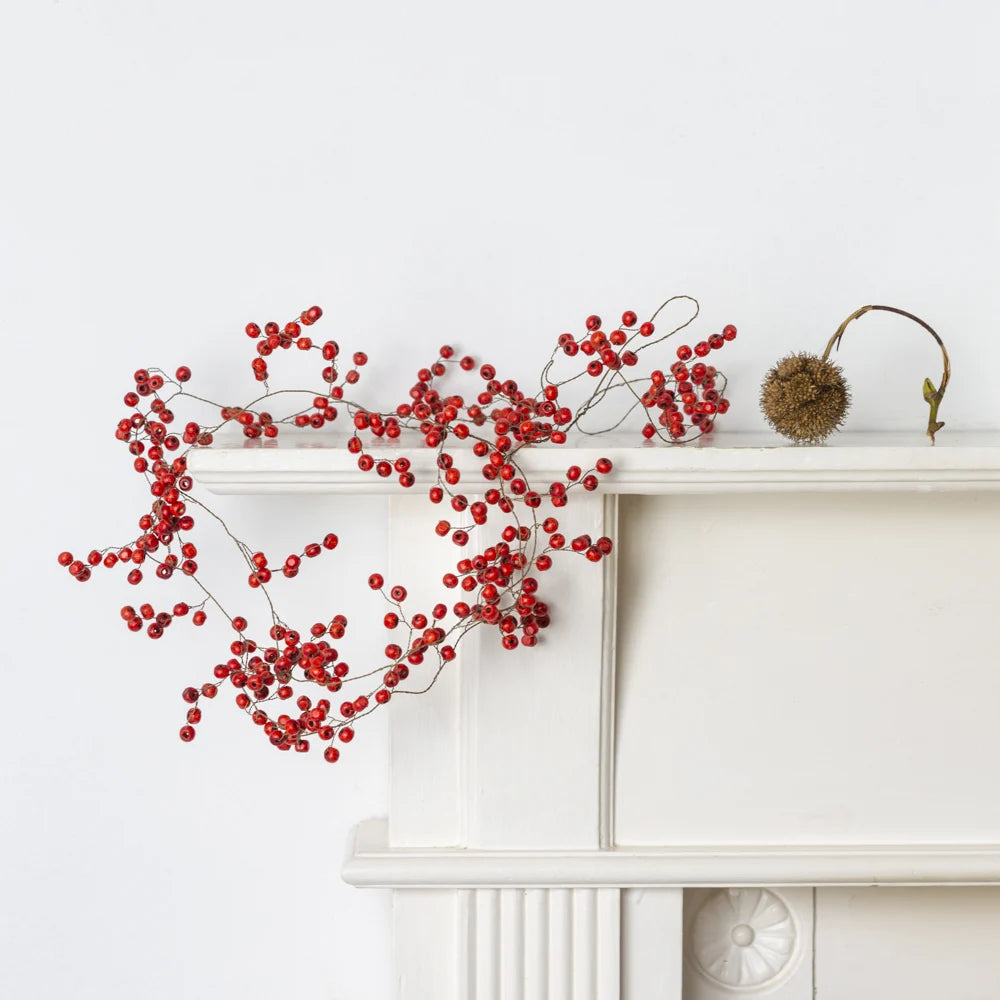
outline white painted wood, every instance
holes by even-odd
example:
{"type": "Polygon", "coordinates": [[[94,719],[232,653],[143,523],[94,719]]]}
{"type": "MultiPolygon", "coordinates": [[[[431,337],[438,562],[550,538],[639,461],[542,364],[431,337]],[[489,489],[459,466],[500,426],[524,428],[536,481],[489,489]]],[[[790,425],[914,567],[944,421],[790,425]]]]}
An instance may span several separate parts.
{"type": "MultiPolygon", "coordinates": [[[[540,577],[539,597],[548,601],[556,629],[560,620],[567,624],[556,640],[543,633],[536,648],[515,655],[501,648],[496,633],[478,630],[461,642],[459,659],[440,674],[432,690],[419,698],[396,692],[390,716],[392,747],[390,840],[393,844],[589,848],[610,844],[613,806],[614,654],[616,563],[614,555],[594,567],[570,556],[555,560],[552,569],[540,577]],[[559,740],[553,741],[552,717],[559,718],[559,740]],[[577,613],[592,602],[599,613],[577,613]]],[[[409,589],[407,605],[425,609],[441,598],[440,574],[454,568],[457,549],[432,531],[440,512],[418,497],[406,496],[390,499],[390,583],[400,582],[409,589]]],[[[615,534],[617,497],[583,495],[562,518],[573,534],[615,534]]],[[[402,687],[424,687],[429,677],[421,666],[402,687]]],[[[552,512],[543,505],[539,517],[552,512]]]]}
{"type": "Polygon", "coordinates": [[[539,889],[530,889],[525,892],[524,952],[525,958],[525,979],[524,1000],[548,1000],[549,969],[549,911],[547,890],[539,889]]]}
{"type": "MultiPolygon", "coordinates": [[[[516,458],[527,474],[542,483],[562,474],[570,463],[591,468],[598,457],[607,456],[615,462],[615,471],[602,483],[603,492],[629,494],[828,490],[928,490],[1000,487],[1000,432],[942,432],[935,447],[920,433],[843,433],[821,446],[792,446],[776,435],[721,432],[688,445],[642,444],[634,433],[572,438],[567,445],[523,449],[516,458]]],[[[357,470],[356,459],[346,451],[346,436],[285,430],[277,441],[251,441],[223,434],[212,448],[193,451],[188,464],[199,483],[218,493],[346,492],[360,494],[394,494],[401,490],[395,481],[357,470]]],[[[391,459],[402,453],[411,459],[418,484],[434,481],[433,452],[405,441],[379,443],[379,454],[391,459]]],[[[482,464],[466,449],[455,449],[455,467],[474,476],[482,464]]]]}
{"type": "Polygon", "coordinates": [[[484,888],[459,890],[454,894],[458,904],[457,995],[475,1000],[619,1000],[619,893],[615,890],[571,889],[505,889],[484,888]]]}
{"type": "Polygon", "coordinates": [[[501,910],[500,917],[500,930],[501,936],[500,947],[502,958],[501,967],[500,1000],[521,1000],[526,991],[526,976],[525,959],[526,949],[525,904],[527,891],[519,888],[499,890],[501,910]]]}
{"type": "Polygon", "coordinates": [[[622,907],[622,892],[617,888],[598,888],[596,892],[597,941],[596,946],[596,1000],[617,1000],[621,995],[621,971],[622,937],[621,921],[622,907]]]}
{"type": "MultiPolygon", "coordinates": [[[[614,821],[615,811],[615,732],[617,697],[617,683],[616,679],[619,576],[619,557],[617,543],[612,553],[603,560],[602,592],[603,596],[599,720],[598,797],[598,846],[603,849],[610,849],[615,843],[614,821]]],[[[603,532],[614,540],[619,539],[619,500],[617,496],[608,496],[603,499],[603,532]]]]}
{"type": "Polygon", "coordinates": [[[594,997],[596,992],[597,940],[597,903],[596,890],[587,888],[572,890],[572,922],[573,938],[572,961],[572,996],[594,997]]]}
{"type": "Polygon", "coordinates": [[[996,569],[1000,562],[1000,495],[982,491],[944,494],[801,495],[629,498],[622,500],[622,587],[618,653],[617,842],[632,845],[968,845],[1000,843],[1000,797],[983,793],[983,775],[1000,773],[1000,681],[989,623],[996,620],[998,600],[996,569]]]}
{"type": "MultiPolygon", "coordinates": [[[[558,515],[579,531],[616,538],[616,556],[589,573],[575,565],[545,574],[554,625],[536,650],[512,656],[473,638],[427,696],[393,698],[390,820],[361,823],[343,873],[355,885],[393,886],[398,996],[413,1000],[722,1000],[740,992],[789,1000],[874,998],[992,1000],[1000,974],[992,943],[1000,927],[1000,887],[1000,872],[1000,800],[982,792],[982,775],[1000,771],[1000,677],[989,655],[996,612],[995,566],[1000,562],[1000,433],[945,433],[935,448],[918,434],[842,434],[823,447],[792,447],[769,435],[721,434],[688,447],[641,446],[631,437],[579,438],[563,448],[525,449],[518,457],[528,475],[543,484],[571,463],[589,467],[605,454],[615,463],[603,493],[582,498],[558,515]],[[926,947],[928,926],[942,944],[926,947]]],[[[218,492],[399,493],[394,483],[361,473],[336,438],[291,433],[277,445],[229,441],[193,455],[194,476],[218,492]]],[[[456,557],[431,531],[438,514],[419,489],[390,502],[389,578],[408,587],[414,605],[438,599],[437,579],[456,557]]],[[[411,456],[419,483],[433,481],[433,455],[405,444],[381,449],[411,456]]],[[[477,461],[462,450],[458,468],[474,472],[477,461]]]]}
{"type": "MultiPolygon", "coordinates": [[[[449,964],[453,965],[456,978],[455,992],[459,998],[474,997],[477,986],[477,904],[476,893],[471,890],[463,890],[453,894],[456,913],[455,948],[452,964],[446,961],[442,964],[447,969],[449,964]]],[[[424,914],[413,913],[414,920],[423,921],[424,914]]]]}
{"type": "Polygon", "coordinates": [[[388,847],[385,820],[368,820],[359,825],[341,875],[351,884],[372,887],[565,886],[569,887],[891,885],[1000,885],[1000,845],[886,845],[621,847],[609,851],[545,850],[459,850],[388,847]]]}
{"type": "MultiPolygon", "coordinates": [[[[541,575],[538,595],[550,604],[553,626],[541,636],[538,645],[517,655],[502,649],[495,631],[486,636],[475,663],[461,665],[465,677],[474,674],[474,703],[468,703],[461,723],[468,735],[467,769],[463,795],[469,811],[467,847],[596,849],[610,828],[610,732],[613,617],[601,615],[602,604],[615,605],[612,593],[602,600],[602,587],[614,585],[614,575],[574,558],[556,559],[551,570],[541,575]]],[[[587,533],[596,538],[612,530],[613,504],[598,495],[578,498],[562,517],[574,534],[587,533]]],[[[549,513],[544,504],[538,516],[549,513]]]]}
{"type": "Polygon", "coordinates": [[[745,887],[739,888],[693,889],[684,893],[685,952],[683,1000],[728,1000],[742,993],[765,993],[774,1000],[813,1000],[813,938],[814,890],[800,888],[745,887]]]}
{"type": "MultiPolygon", "coordinates": [[[[478,637],[474,634],[462,640],[461,659],[439,675],[432,690],[419,696],[395,693],[389,711],[391,748],[389,837],[393,843],[412,845],[460,845],[465,837],[467,801],[465,791],[468,756],[460,745],[467,712],[468,685],[478,648],[478,637]]],[[[425,611],[441,598],[440,576],[450,565],[445,562],[440,573],[428,573],[428,567],[442,565],[442,540],[432,531],[440,513],[422,497],[405,495],[390,498],[387,585],[402,584],[408,588],[407,607],[425,611]]],[[[412,669],[411,676],[400,688],[420,689],[433,677],[429,663],[412,669]]],[[[382,630],[386,642],[392,641],[393,633],[382,630]]],[[[387,609],[375,605],[372,613],[379,615],[387,609]]]]}
{"type": "Polygon", "coordinates": [[[1000,888],[817,889],[816,934],[816,1000],[942,1000],[994,1000],[1000,993],[1000,888]]]}
{"type": "Polygon", "coordinates": [[[572,1000],[573,994],[574,948],[573,902],[571,890],[565,889],[551,889],[548,893],[548,922],[549,940],[548,969],[549,973],[548,992],[548,1000],[572,1000]]]}
{"type": "Polygon", "coordinates": [[[500,891],[495,889],[479,889],[474,894],[475,962],[473,972],[475,986],[473,995],[476,1000],[500,1000],[501,971],[504,967],[504,957],[501,951],[501,934],[500,891]]]}
{"type": "Polygon", "coordinates": [[[682,1000],[683,960],[683,889],[635,888],[622,893],[621,920],[621,1000],[682,1000]]]}
{"type": "MultiPolygon", "coordinates": [[[[439,890],[406,890],[393,893],[392,955],[395,965],[398,1000],[467,1000],[474,995],[466,991],[465,986],[457,975],[457,951],[464,923],[459,902],[462,894],[439,890]]],[[[345,995],[353,995],[353,988],[345,988],[345,995]]],[[[390,950],[388,940],[385,948],[388,954],[390,950]]]]}

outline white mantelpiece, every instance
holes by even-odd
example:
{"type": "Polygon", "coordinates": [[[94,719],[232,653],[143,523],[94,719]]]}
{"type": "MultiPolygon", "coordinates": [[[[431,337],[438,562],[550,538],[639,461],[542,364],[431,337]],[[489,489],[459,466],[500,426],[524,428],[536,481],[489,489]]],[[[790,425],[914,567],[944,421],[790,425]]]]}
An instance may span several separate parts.
{"type": "MultiPolygon", "coordinates": [[[[1000,797],[991,794],[1000,768],[1000,679],[995,650],[1000,554],[1000,434],[943,432],[934,448],[921,435],[843,434],[824,447],[789,447],[772,436],[732,434],[687,447],[644,446],[617,435],[521,452],[522,468],[538,484],[607,455],[615,465],[600,492],[575,499],[560,515],[571,532],[615,537],[615,555],[597,568],[559,560],[544,582],[554,624],[538,648],[512,656],[475,636],[428,696],[393,701],[390,816],[360,824],[343,873],[349,882],[394,887],[398,995],[409,1000],[681,1000],[722,1000],[742,991],[787,1000],[822,998],[824,958],[846,948],[863,908],[845,907],[838,886],[921,886],[920,901],[948,887],[1000,885],[1000,797]]],[[[195,478],[219,493],[389,493],[391,572],[420,604],[441,594],[419,566],[450,568],[456,553],[432,532],[440,511],[389,481],[358,471],[342,440],[305,432],[270,443],[231,441],[193,455],[195,478]]],[[[993,958],[949,982],[950,1000],[982,1000],[979,977],[1000,976],[993,958]]],[[[419,485],[432,481],[432,456],[409,447],[419,485]]],[[[900,927],[925,905],[907,897],[897,906],[900,927]]],[[[478,461],[456,448],[459,467],[474,473],[478,461]]]]}
{"type": "MultiPolygon", "coordinates": [[[[790,447],[775,435],[758,433],[719,433],[688,445],[637,444],[637,435],[616,433],[587,438],[578,436],[565,446],[527,449],[518,454],[519,465],[536,481],[545,482],[562,475],[569,464],[591,467],[600,455],[614,459],[616,472],[601,485],[603,494],[654,494],[737,491],[978,488],[1000,483],[1000,432],[941,432],[935,447],[920,433],[842,433],[822,447],[790,447]]],[[[192,463],[200,482],[219,493],[319,493],[401,494],[396,481],[360,471],[342,436],[313,432],[288,432],[278,441],[232,439],[195,454],[192,463]]],[[[407,454],[419,481],[433,475],[434,454],[427,450],[388,441],[379,444],[379,455],[407,454]]],[[[476,473],[482,464],[465,447],[452,450],[456,465],[464,473],[476,473]]]]}

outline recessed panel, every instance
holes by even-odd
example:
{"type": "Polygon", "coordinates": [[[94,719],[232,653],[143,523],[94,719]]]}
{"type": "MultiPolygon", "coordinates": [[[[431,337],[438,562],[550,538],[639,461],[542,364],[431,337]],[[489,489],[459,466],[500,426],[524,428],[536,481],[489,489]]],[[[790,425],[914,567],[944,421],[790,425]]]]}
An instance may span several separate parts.
{"type": "Polygon", "coordinates": [[[1000,842],[1000,797],[992,792],[1000,771],[1000,499],[993,493],[868,493],[626,497],[621,502],[615,830],[618,844],[876,844],[1000,842]]]}
{"type": "Polygon", "coordinates": [[[913,1000],[992,1000],[1000,994],[1000,952],[995,945],[1000,934],[1000,889],[995,887],[923,888],[821,888],[816,890],[815,939],[815,983],[817,1000],[885,1000],[892,997],[913,1000]]]}

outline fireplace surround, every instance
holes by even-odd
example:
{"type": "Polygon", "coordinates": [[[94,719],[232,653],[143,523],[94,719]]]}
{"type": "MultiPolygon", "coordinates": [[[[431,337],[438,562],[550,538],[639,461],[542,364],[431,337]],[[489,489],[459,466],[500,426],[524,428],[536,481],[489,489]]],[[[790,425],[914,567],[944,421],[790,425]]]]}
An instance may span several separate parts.
{"type": "MultiPolygon", "coordinates": [[[[993,790],[1000,767],[1000,680],[996,652],[1000,539],[1000,434],[942,431],[934,448],[918,434],[844,433],[822,447],[788,447],[771,435],[731,433],[673,449],[614,434],[521,452],[519,462],[538,480],[606,454],[615,464],[600,490],[566,509],[574,530],[615,539],[615,555],[590,572],[558,559],[547,583],[553,614],[552,640],[513,656],[474,635],[428,695],[393,701],[389,816],[359,823],[342,872],[348,883],[394,889],[393,957],[399,998],[433,1000],[714,1000],[742,994],[789,1000],[941,996],[972,1000],[996,995],[1000,963],[990,942],[999,929],[1000,800],[993,790]]],[[[190,467],[202,483],[219,493],[388,493],[390,571],[419,603],[439,591],[417,567],[448,562],[427,501],[359,471],[340,441],[294,433],[277,444],[231,440],[193,454],[190,467]]],[[[411,453],[418,482],[427,480],[433,456],[411,453]]]]}

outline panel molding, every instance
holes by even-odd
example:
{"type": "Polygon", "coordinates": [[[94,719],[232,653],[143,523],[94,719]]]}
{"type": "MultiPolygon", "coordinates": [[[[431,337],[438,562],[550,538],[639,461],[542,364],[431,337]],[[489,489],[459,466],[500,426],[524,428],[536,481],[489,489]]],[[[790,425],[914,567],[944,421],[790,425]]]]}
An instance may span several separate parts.
{"type": "Polygon", "coordinates": [[[604,533],[616,541],[614,551],[603,560],[603,588],[599,726],[598,796],[598,848],[609,850],[614,844],[616,750],[615,743],[616,709],[616,661],[619,579],[619,505],[617,496],[604,496],[603,505],[604,533]]]}

